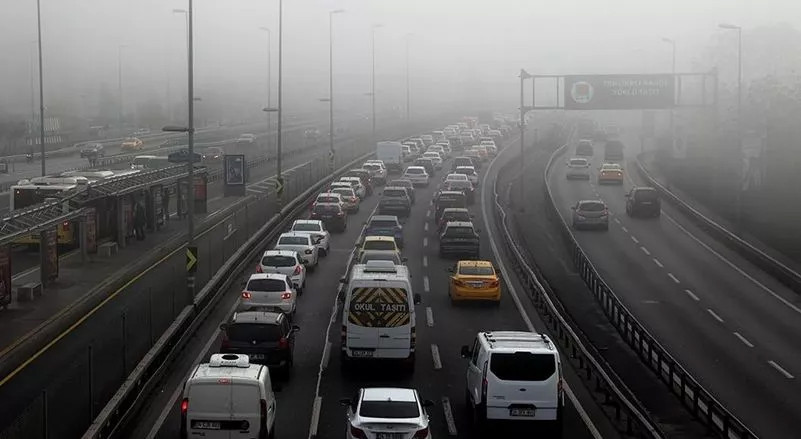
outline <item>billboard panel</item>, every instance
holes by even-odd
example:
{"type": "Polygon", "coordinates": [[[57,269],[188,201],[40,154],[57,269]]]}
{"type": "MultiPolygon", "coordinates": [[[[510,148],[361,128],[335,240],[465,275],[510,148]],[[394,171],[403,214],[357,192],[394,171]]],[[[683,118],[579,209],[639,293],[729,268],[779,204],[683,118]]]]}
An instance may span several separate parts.
{"type": "Polygon", "coordinates": [[[609,109],[613,110],[634,109],[665,109],[672,108],[675,104],[675,84],[673,75],[667,74],[640,74],[638,75],[569,75],[564,77],[564,108],[576,110],[594,110],[609,109]]]}

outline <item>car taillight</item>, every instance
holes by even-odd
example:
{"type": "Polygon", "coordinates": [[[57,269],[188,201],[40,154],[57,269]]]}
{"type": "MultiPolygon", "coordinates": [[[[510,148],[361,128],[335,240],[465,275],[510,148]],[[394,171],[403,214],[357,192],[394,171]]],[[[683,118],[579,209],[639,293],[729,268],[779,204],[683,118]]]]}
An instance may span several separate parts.
{"type": "Polygon", "coordinates": [[[430,428],[426,427],[417,431],[415,434],[412,439],[426,439],[429,433],[429,429],[430,428]]]}
{"type": "Polygon", "coordinates": [[[257,265],[256,270],[257,273],[263,273],[263,271],[261,265],[259,265],[261,264],[257,265]]]}
{"type": "Polygon", "coordinates": [[[278,343],[278,347],[282,349],[287,349],[289,345],[288,343],[288,339],[286,337],[282,337],[279,341],[278,343]]]}
{"type": "Polygon", "coordinates": [[[344,348],[346,346],[347,332],[347,327],[346,325],[342,325],[341,330],[341,346],[344,348]]]}
{"type": "Polygon", "coordinates": [[[489,287],[494,288],[499,286],[499,282],[498,280],[494,280],[489,282],[489,287]]]}
{"type": "Polygon", "coordinates": [[[188,429],[187,424],[187,415],[189,402],[188,398],[184,398],[181,403],[181,418],[180,437],[183,439],[187,438],[188,434],[187,429],[188,429]]]}
{"type": "Polygon", "coordinates": [[[62,225],[63,231],[68,232],[66,231],[70,231],[70,222],[68,221],[64,221],[62,225]]]}
{"type": "Polygon", "coordinates": [[[294,269],[293,275],[297,275],[301,274],[302,268],[302,266],[300,265],[296,265],[295,270],[294,269]]]}
{"type": "Polygon", "coordinates": [[[337,215],[338,217],[342,217],[344,216],[344,212],[338,212],[337,215]]]}
{"type": "Polygon", "coordinates": [[[303,252],[306,254],[312,254],[313,252],[313,250],[311,249],[307,249],[303,252]]]}
{"type": "Polygon", "coordinates": [[[290,299],[292,295],[291,294],[290,292],[284,292],[283,294],[282,292],[281,298],[282,300],[286,300],[290,299]]]}
{"type": "Polygon", "coordinates": [[[188,398],[184,398],[181,403],[181,412],[182,416],[185,416],[187,414],[188,410],[189,402],[188,398]]]}
{"type": "Polygon", "coordinates": [[[413,325],[411,329],[410,344],[410,349],[413,350],[415,349],[416,343],[416,329],[413,325]]]}
{"type": "Polygon", "coordinates": [[[356,203],[357,202],[357,198],[355,197],[351,197],[350,200],[352,203],[356,203]]]}
{"type": "Polygon", "coordinates": [[[226,333],[227,332],[221,332],[221,348],[224,349],[230,347],[230,340],[226,333]]]}
{"type": "Polygon", "coordinates": [[[260,431],[267,433],[267,403],[266,399],[260,399],[260,431]]]}
{"type": "Polygon", "coordinates": [[[605,209],[602,211],[602,215],[608,215],[608,209],[605,209]]]}
{"type": "Polygon", "coordinates": [[[350,435],[357,439],[367,439],[365,432],[361,429],[351,425],[350,428],[350,435]]]}
{"type": "Polygon", "coordinates": [[[243,291],[241,295],[242,298],[246,299],[250,299],[252,297],[251,293],[247,291],[243,291]]]}

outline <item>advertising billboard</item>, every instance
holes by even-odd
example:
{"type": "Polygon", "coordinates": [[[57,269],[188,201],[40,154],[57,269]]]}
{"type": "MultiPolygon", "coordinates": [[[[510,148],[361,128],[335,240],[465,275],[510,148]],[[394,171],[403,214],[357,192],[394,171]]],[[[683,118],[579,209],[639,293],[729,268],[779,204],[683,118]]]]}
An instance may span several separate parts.
{"type": "Polygon", "coordinates": [[[646,109],[669,109],[675,105],[675,84],[673,75],[667,74],[637,74],[633,75],[572,75],[564,76],[564,108],[572,110],[605,110],[646,109]]]}
{"type": "Polygon", "coordinates": [[[40,244],[40,254],[41,260],[40,273],[42,285],[47,286],[58,277],[59,267],[58,253],[57,230],[56,228],[44,230],[40,232],[41,237],[40,244]]]}

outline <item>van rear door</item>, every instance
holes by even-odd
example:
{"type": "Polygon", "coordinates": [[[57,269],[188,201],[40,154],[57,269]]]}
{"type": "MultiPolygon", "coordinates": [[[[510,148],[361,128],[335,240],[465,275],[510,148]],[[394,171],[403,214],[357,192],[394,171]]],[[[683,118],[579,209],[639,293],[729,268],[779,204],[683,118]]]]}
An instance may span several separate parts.
{"type": "Polygon", "coordinates": [[[538,411],[555,412],[558,405],[558,383],[559,377],[556,355],[549,353],[535,353],[524,351],[515,352],[491,352],[487,374],[488,385],[487,402],[488,411],[495,409],[501,409],[507,411],[506,416],[516,419],[535,418],[540,418],[538,411]]]}
{"type": "Polygon", "coordinates": [[[377,289],[369,287],[356,287],[352,289],[347,311],[347,335],[346,346],[351,350],[350,355],[353,357],[373,357],[378,346],[378,332],[375,324],[376,312],[379,308],[377,304],[373,303],[378,297],[377,289]]]}
{"type": "Polygon", "coordinates": [[[251,381],[243,382],[235,379],[230,387],[231,391],[231,415],[229,435],[230,439],[247,439],[259,437],[260,424],[261,416],[260,412],[261,402],[261,394],[257,382],[251,381]]]}
{"type": "Polygon", "coordinates": [[[230,380],[221,379],[216,382],[199,381],[191,383],[187,396],[188,402],[187,415],[187,438],[226,439],[231,439],[229,420],[231,420],[231,385],[230,380]]]}

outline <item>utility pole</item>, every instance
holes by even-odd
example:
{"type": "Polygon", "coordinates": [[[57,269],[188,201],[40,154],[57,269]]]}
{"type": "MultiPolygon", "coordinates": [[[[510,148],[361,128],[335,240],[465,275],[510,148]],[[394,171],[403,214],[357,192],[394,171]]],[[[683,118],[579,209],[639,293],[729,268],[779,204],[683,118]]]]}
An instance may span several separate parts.
{"type": "Polygon", "coordinates": [[[283,8],[282,6],[283,0],[279,0],[279,8],[278,51],[278,97],[277,120],[277,180],[280,187],[278,198],[279,208],[283,208],[282,199],[283,184],[282,169],[282,88],[282,71],[283,67],[282,58],[282,15],[283,8]]]}
{"type": "Polygon", "coordinates": [[[532,77],[525,70],[521,69],[520,74],[520,119],[519,123],[520,135],[520,174],[518,183],[520,188],[520,208],[521,212],[525,212],[525,193],[526,195],[525,186],[524,172],[525,170],[525,139],[525,115],[527,110],[524,104],[524,80],[532,77]]]}
{"type": "Polygon", "coordinates": [[[371,80],[371,111],[372,133],[372,143],[375,144],[376,142],[376,124],[375,93],[375,37],[376,29],[382,27],[380,24],[372,25],[371,52],[372,65],[371,80]]]}
{"type": "Polygon", "coordinates": [[[43,76],[43,65],[42,42],[41,15],[40,0],[37,0],[37,21],[38,43],[39,91],[39,107],[40,112],[39,117],[40,133],[39,131],[41,158],[41,172],[42,176],[46,176],[46,159],[45,136],[44,113],[44,99],[43,76]]]}
{"type": "Polygon", "coordinates": [[[328,96],[329,109],[329,168],[333,178],[335,152],[334,145],[334,117],[333,113],[334,109],[333,92],[333,16],[339,13],[343,13],[344,9],[338,9],[329,12],[329,98],[328,96]]]}
{"type": "Polygon", "coordinates": [[[410,42],[410,38],[412,34],[406,34],[405,57],[405,70],[406,88],[406,116],[407,124],[411,124],[410,113],[410,59],[409,54],[410,42]]]}
{"type": "MultiPolygon", "coordinates": [[[[194,173],[194,98],[193,57],[193,0],[188,0],[187,19],[187,72],[188,122],[187,126],[189,159],[188,162],[187,209],[188,247],[194,247],[194,206],[195,202],[194,173]]],[[[195,281],[195,277],[193,272],[187,272],[187,287],[190,301],[194,300],[195,281]]]]}

